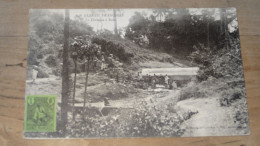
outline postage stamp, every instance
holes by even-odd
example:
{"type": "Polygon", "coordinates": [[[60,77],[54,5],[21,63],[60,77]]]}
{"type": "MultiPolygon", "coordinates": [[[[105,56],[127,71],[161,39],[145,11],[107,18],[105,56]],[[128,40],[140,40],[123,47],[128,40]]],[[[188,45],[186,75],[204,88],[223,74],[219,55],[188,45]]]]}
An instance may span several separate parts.
{"type": "Polygon", "coordinates": [[[24,130],[26,132],[55,132],[56,130],[56,95],[28,95],[26,98],[25,111],[24,130]]]}

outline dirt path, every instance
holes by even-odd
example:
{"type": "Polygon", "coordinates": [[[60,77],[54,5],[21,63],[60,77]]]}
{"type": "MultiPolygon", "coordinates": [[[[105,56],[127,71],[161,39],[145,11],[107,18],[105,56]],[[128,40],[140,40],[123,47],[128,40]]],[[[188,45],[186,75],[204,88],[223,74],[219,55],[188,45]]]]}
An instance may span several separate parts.
{"type": "MultiPolygon", "coordinates": [[[[135,99],[129,98],[125,99],[117,100],[110,100],[109,102],[111,107],[122,108],[133,108],[135,103],[135,101],[134,103],[135,99]]],[[[93,103],[88,103],[86,104],[93,106],[91,107],[96,107],[100,108],[104,107],[104,102],[95,102],[93,103]]],[[[81,107],[83,107],[83,103],[77,103],[74,105],[81,107]]]]}
{"type": "MultiPolygon", "coordinates": [[[[137,99],[138,98],[128,98],[117,100],[110,100],[110,105],[111,107],[124,108],[134,108],[134,106],[142,101],[147,101],[147,103],[158,106],[162,106],[167,103],[168,103],[170,99],[172,103],[174,98],[173,97],[178,95],[179,94],[179,90],[169,90],[167,91],[162,91],[164,95],[159,95],[162,93],[156,94],[157,93],[152,93],[146,97],[137,99]]],[[[89,105],[96,107],[104,107],[104,102],[94,102],[89,105]]],[[[83,106],[83,103],[77,103],[76,106],[83,106]]],[[[174,102],[175,102],[178,100],[176,99],[174,102]]],[[[149,92],[148,90],[147,92],[149,92]]]]}
{"type": "Polygon", "coordinates": [[[198,111],[198,114],[193,115],[193,116],[182,125],[186,130],[183,136],[185,137],[190,136],[206,136],[210,135],[213,136],[217,136],[222,135],[220,136],[229,135],[233,135],[237,134],[236,125],[235,125],[233,117],[234,117],[232,107],[221,107],[217,98],[216,97],[212,98],[190,99],[178,102],[177,105],[179,108],[185,110],[198,111]]]}
{"type": "Polygon", "coordinates": [[[26,80],[26,94],[48,94],[46,95],[53,94],[58,95],[58,97],[60,97],[61,91],[61,79],[58,79],[58,77],[52,76],[48,78],[37,78],[33,84],[33,81],[31,80],[26,80]]]}

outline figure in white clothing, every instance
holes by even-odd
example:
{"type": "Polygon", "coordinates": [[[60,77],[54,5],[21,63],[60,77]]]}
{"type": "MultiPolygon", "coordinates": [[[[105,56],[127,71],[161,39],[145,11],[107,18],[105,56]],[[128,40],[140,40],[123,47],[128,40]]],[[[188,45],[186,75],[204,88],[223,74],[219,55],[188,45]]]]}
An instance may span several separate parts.
{"type": "Polygon", "coordinates": [[[105,60],[103,54],[101,57],[101,70],[104,70],[105,68],[105,60]]]}
{"type": "Polygon", "coordinates": [[[165,84],[168,85],[169,83],[169,78],[166,73],[165,80],[165,84]]]}
{"type": "Polygon", "coordinates": [[[33,79],[33,83],[35,83],[38,73],[37,69],[36,71],[37,66],[33,66],[33,72],[32,77],[33,79]]]}
{"type": "Polygon", "coordinates": [[[172,87],[173,89],[177,89],[177,85],[175,81],[172,82],[172,87]]]}
{"type": "Polygon", "coordinates": [[[141,81],[142,79],[142,77],[141,72],[138,72],[138,80],[141,81]]]}

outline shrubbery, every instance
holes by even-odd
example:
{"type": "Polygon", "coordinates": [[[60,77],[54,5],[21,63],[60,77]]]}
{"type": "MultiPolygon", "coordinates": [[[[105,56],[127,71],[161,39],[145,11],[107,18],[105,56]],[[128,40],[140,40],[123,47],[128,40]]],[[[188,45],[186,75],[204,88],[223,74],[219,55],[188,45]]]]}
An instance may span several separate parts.
{"type": "Polygon", "coordinates": [[[55,55],[50,55],[45,59],[45,63],[50,67],[57,67],[58,63],[58,61],[57,57],[53,56],[55,55]]]}
{"type": "MultiPolygon", "coordinates": [[[[193,81],[191,82],[185,87],[183,87],[180,93],[178,100],[183,100],[191,98],[201,98],[208,97],[209,95],[208,91],[209,92],[211,91],[206,90],[208,89],[204,87],[202,83],[198,83],[198,82],[193,81]]],[[[208,85],[207,83],[206,87],[208,85]]]]}
{"type": "Polygon", "coordinates": [[[220,102],[221,106],[230,106],[231,104],[232,103],[237,101],[241,99],[241,98],[245,98],[245,92],[243,89],[242,91],[240,87],[232,87],[234,88],[229,88],[223,91],[222,90],[220,102]]]}
{"type": "Polygon", "coordinates": [[[101,45],[103,53],[104,52],[105,52],[106,56],[110,56],[108,55],[111,54],[115,55],[118,59],[119,58],[120,61],[126,63],[131,63],[131,59],[133,56],[133,54],[129,53],[126,52],[124,48],[124,47],[119,44],[115,44],[114,42],[106,40],[106,39],[95,37],[97,38],[93,38],[92,43],[97,43],[95,44],[101,45]]]}
{"type": "Polygon", "coordinates": [[[148,101],[144,101],[140,104],[136,104],[136,107],[133,109],[121,109],[115,110],[107,116],[103,117],[98,115],[85,117],[84,120],[79,119],[79,121],[73,121],[71,118],[71,122],[68,125],[69,132],[68,135],[74,137],[126,137],[124,136],[131,137],[158,136],[181,136],[185,130],[180,127],[183,122],[191,117],[196,112],[188,112],[180,115],[170,108],[169,107],[173,105],[167,105],[160,107],[155,107],[152,100],[148,101]]]}
{"type": "Polygon", "coordinates": [[[36,68],[37,72],[38,70],[37,78],[48,78],[49,76],[46,72],[39,68],[36,68]]]}
{"type": "Polygon", "coordinates": [[[237,129],[242,130],[242,134],[250,133],[249,132],[250,128],[249,127],[248,109],[247,108],[246,100],[245,98],[240,100],[238,101],[240,102],[236,103],[235,108],[236,108],[235,115],[235,121],[234,121],[237,125],[237,129]]]}

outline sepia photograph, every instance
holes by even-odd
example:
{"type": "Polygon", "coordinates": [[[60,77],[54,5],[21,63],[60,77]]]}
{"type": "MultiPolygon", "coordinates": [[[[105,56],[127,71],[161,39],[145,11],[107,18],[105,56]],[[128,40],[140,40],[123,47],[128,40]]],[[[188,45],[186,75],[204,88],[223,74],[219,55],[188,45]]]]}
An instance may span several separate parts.
{"type": "Polygon", "coordinates": [[[26,83],[24,133],[24,138],[105,138],[128,137],[187,137],[249,135],[250,133],[245,85],[242,60],[237,16],[235,8],[164,8],[160,9],[30,9],[26,83]]]}

